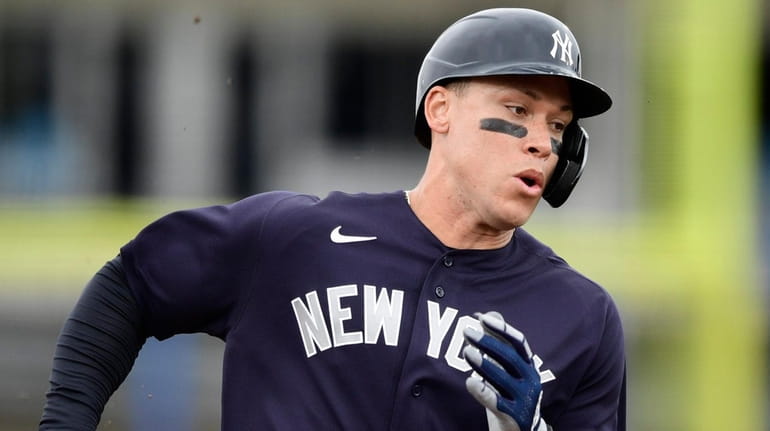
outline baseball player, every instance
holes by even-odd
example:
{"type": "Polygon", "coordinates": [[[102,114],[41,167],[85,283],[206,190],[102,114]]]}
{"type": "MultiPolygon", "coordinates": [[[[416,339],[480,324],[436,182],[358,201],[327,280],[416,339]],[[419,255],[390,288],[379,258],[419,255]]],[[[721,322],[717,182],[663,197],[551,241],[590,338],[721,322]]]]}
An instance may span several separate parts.
{"type": "Polygon", "coordinates": [[[580,177],[586,160],[589,139],[577,120],[609,110],[612,101],[605,91],[582,78],[580,51],[572,33],[560,20],[528,9],[490,9],[462,18],[443,32],[425,58],[417,82],[415,135],[430,152],[424,175],[412,190],[377,194],[330,193],[325,199],[291,192],[272,192],[255,195],[231,204],[174,212],[147,226],[92,278],[62,330],[53,360],[51,382],[39,429],[95,430],[107,399],[126,377],[146,337],[164,339],[180,333],[206,333],[225,340],[222,401],[222,430],[278,430],[625,430],[625,363],[622,326],[616,306],[606,291],[571,268],[564,260],[522,228],[542,197],[555,208],[563,204],[580,177]]]}

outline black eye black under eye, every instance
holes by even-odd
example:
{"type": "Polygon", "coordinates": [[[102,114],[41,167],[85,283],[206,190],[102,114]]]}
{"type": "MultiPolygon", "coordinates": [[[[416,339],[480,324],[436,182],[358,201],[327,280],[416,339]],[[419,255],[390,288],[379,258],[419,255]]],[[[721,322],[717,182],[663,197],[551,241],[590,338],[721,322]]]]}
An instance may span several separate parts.
{"type": "Polygon", "coordinates": [[[517,138],[522,138],[527,136],[528,132],[527,128],[521,125],[518,125],[499,118],[486,118],[480,120],[480,128],[483,130],[508,134],[517,138]]]}
{"type": "Polygon", "coordinates": [[[551,145],[552,153],[558,155],[562,152],[563,142],[558,140],[554,138],[551,138],[551,145]]]}

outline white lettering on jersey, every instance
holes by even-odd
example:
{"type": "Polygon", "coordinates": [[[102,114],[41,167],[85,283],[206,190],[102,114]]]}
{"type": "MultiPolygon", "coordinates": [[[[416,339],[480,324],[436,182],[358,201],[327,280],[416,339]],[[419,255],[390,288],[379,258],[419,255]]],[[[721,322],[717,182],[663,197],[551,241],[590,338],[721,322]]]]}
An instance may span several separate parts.
{"type": "Polygon", "coordinates": [[[478,320],[470,316],[461,316],[458,320],[449,346],[445,354],[445,357],[447,364],[456,369],[463,372],[469,371],[471,367],[464,358],[462,352],[465,342],[463,332],[466,327],[472,327],[482,332],[482,328],[478,320]]]}
{"type": "Polygon", "coordinates": [[[300,332],[307,358],[317,354],[316,345],[322,351],[331,347],[331,342],[317,292],[311,291],[305,295],[309,309],[300,298],[294,298],[291,302],[300,332]]]}
{"type": "Polygon", "coordinates": [[[539,373],[541,383],[545,383],[556,379],[554,373],[550,370],[541,370],[541,366],[543,365],[543,361],[536,353],[533,357],[533,361],[535,366],[539,373]]]}
{"type": "Polygon", "coordinates": [[[385,288],[381,288],[379,296],[376,295],[376,286],[364,285],[364,320],[365,343],[370,344],[375,344],[379,338],[379,334],[383,333],[385,344],[391,346],[396,346],[398,342],[403,304],[403,291],[392,289],[392,303],[385,288]]]}
{"type": "MultiPolygon", "coordinates": [[[[323,310],[316,291],[307,292],[304,303],[300,297],[294,298],[291,302],[307,358],[330,348],[353,344],[376,344],[382,336],[386,346],[398,346],[402,315],[404,294],[402,290],[381,288],[378,295],[376,286],[364,285],[363,301],[359,304],[363,307],[364,331],[345,331],[344,323],[352,318],[352,308],[342,306],[342,299],[359,296],[358,286],[354,284],[331,287],[326,289],[329,322],[332,332],[330,337],[323,310]]],[[[454,329],[443,357],[448,366],[462,372],[472,370],[463,357],[462,352],[465,342],[463,332],[466,327],[472,327],[478,330],[482,329],[477,319],[466,315],[458,317],[459,310],[447,306],[442,314],[440,304],[427,300],[429,339],[425,354],[429,357],[439,360],[445,339],[454,325],[454,329]]],[[[543,360],[536,353],[532,359],[543,383],[557,379],[550,369],[542,370],[543,360]]]]}
{"type": "Polygon", "coordinates": [[[432,301],[428,301],[428,316],[429,332],[430,336],[427,351],[427,356],[434,358],[439,358],[442,342],[455,318],[458,312],[455,308],[447,307],[443,315],[440,313],[439,304],[432,301]]]}
{"type": "Polygon", "coordinates": [[[357,285],[352,284],[328,288],[327,294],[329,317],[335,347],[353,344],[361,344],[363,340],[363,335],[361,331],[357,331],[346,333],[344,329],[344,321],[351,319],[352,315],[350,308],[342,308],[341,299],[345,297],[358,296],[358,289],[357,285]]]}
{"type": "Polygon", "coordinates": [[[307,306],[300,297],[294,298],[291,302],[307,358],[315,355],[319,351],[323,351],[332,347],[332,339],[334,347],[352,344],[362,344],[366,333],[366,344],[375,344],[382,332],[386,345],[396,346],[399,338],[404,291],[391,289],[392,298],[388,297],[387,289],[383,288],[378,297],[375,286],[364,285],[363,309],[364,313],[364,333],[357,331],[345,332],[344,323],[352,318],[351,308],[342,306],[342,298],[358,296],[358,286],[352,284],[327,288],[327,309],[332,333],[330,337],[325,317],[316,291],[308,292],[305,296],[307,306]]]}

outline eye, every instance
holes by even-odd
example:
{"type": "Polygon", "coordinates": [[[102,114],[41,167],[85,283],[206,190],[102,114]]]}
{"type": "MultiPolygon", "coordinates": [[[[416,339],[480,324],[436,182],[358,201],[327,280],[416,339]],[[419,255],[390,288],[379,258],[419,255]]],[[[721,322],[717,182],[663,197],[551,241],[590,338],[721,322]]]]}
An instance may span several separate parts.
{"type": "Polygon", "coordinates": [[[554,131],[559,133],[563,133],[566,127],[566,124],[560,121],[555,121],[551,123],[551,127],[554,131]]]}
{"type": "Polygon", "coordinates": [[[512,111],[514,115],[519,116],[523,116],[527,114],[527,110],[525,107],[516,105],[511,105],[507,107],[509,108],[508,109],[512,111]]]}

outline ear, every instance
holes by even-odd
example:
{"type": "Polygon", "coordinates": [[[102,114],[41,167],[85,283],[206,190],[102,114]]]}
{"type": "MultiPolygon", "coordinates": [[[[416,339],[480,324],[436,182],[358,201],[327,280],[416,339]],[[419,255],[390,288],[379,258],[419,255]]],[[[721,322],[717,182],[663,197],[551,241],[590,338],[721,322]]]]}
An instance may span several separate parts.
{"type": "Polygon", "coordinates": [[[434,132],[444,134],[448,132],[449,128],[449,118],[448,114],[449,102],[449,90],[442,86],[433,86],[428,92],[425,97],[424,104],[424,115],[429,128],[434,132]]]}

